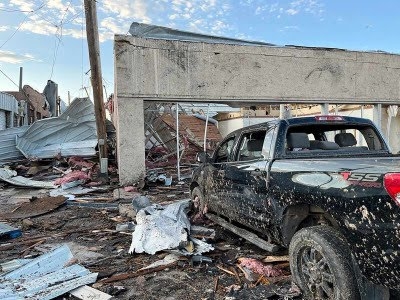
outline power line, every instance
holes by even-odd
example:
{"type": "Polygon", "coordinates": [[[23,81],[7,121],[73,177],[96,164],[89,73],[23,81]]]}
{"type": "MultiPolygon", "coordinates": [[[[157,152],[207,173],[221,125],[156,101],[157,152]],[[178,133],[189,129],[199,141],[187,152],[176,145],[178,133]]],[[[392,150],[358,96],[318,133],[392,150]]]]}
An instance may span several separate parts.
{"type": "MultiPolygon", "coordinates": [[[[11,35],[0,47],[0,49],[9,41],[10,41],[19,30],[26,21],[28,17],[31,13],[34,13],[38,11],[44,7],[45,6],[45,2],[43,1],[41,5],[37,8],[31,11],[26,11],[28,14],[26,14],[24,19],[19,25],[17,28],[11,35]]],[[[25,12],[25,11],[21,11],[21,12],[25,12]]]]}
{"type": "Polygon", "coordinates": [[[0,72],[8,79],[17,87],[19,88],[19,85],[18,85],[6,74],[0,69],[0,72]]]}
{"type": "Polygon", "coordinates": [[[11,9],[6,9],[0,8],[0,11],[7,12],[17,12],[28,13],[32,13],[37,11],[44,7],[44,1],[38,8],[31,10],[27,10],[11,9]]]}
{"type": "Polygon", "coordinates": [[[24,19],[19,25],[17,28],[11,35],[0,47],[0,49],[9,41],[10,41],[19,30],[21,27],[26,21],[28,17],[28,15],[26,15],[24,19]]]}
{"type": "Polygon", "coordinates": [[[50,81],[51,80],[53,75],[55,63],[57,58],[59,46],[62,40],[63,34],[63,30],[64,20],[68,12],[72,2],[69,2],[67,7],[61,20],[59,25],[60,33],[60,37],[55,36],[59,39],[58,40],[53,57],[52,69],[51,67],[50,81]]]}

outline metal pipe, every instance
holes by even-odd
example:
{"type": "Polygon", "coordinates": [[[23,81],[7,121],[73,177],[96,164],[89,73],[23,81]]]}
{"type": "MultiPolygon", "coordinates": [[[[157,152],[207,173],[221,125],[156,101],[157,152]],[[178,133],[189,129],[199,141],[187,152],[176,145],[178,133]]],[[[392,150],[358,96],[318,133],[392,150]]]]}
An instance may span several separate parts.
{"type": "Polygon", "coordinates": [[[204,147],[202,148],[204,148],[204,152],[206,152],[206,144],[207,132],[208,124],[209,114],[209,110],[210,104],[208,104],[207,109],[206,120],[204,134],[204,145],[203,143],[204,147]]]}

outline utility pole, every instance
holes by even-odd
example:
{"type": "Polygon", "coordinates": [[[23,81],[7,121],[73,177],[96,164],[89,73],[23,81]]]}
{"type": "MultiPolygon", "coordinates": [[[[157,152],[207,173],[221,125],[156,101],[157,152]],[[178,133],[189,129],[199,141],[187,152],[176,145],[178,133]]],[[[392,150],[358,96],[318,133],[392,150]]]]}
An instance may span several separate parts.
{"type": "Polygon", "coordinates": [[[103,90],[99,43],[96,2],[95,0],[84,0],[86,23],[87,42],[88,44],[89,56],[91,71],[91,81],[93,89],[94,106],[96,121],[98,140],[100,160],[101,169],[105,170],[108,168],[102,165],[103,161],[107,159],[106,135],[105,116],[105,110],[103,98],[103,90]]]}

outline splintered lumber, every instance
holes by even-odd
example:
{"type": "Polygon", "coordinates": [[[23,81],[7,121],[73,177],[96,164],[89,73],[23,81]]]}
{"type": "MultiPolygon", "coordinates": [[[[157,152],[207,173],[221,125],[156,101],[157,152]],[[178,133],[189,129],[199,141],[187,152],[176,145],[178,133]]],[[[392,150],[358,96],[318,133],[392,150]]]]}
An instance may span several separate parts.
{"type": "Polygon", "coordinates": [[[287,255],[283,255],[285,256],[269,256],[265,257],[262,261],[266,263],[279,262],[285,262],[289,261],[289,256],[287,255]]]}
{"type": "Polygon", "coordinates": [[[129,273],[123,273],[115,275],[107,279],[102,280],[99,282],[104,283],[110,283],[136,277],[141,276],[155,272],[158,272],[167,268],[174,266],[176,266],[178,262],[174,260],[174,262],[164,265],[158,266],[154,268],[145,269],[141,269],[135,272],[129,273]]]}

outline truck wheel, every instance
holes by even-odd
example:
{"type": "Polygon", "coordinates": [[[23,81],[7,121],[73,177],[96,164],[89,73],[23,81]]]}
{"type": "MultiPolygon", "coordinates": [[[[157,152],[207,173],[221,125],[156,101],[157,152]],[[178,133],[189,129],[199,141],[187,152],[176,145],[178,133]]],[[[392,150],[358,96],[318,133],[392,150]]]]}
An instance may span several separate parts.
{"type": "Polygon", "coordinates": [[[327,226],[314,226],[299,230],[293,237],[290,243],[289,250],[290,264],[293,280],[301,289],[306,299],[316,299],[355,300],[360,298],[357,282],[352,265],[351,255],[350,250],[346,242],[335,229],[327,226]]]}
{"type": "Polygon", "coordinates": [[[205,212],[205,204],[203,195],[199,187],[195,187],[191,192],[191,199],[196,210],[202,214],[206,213],[205,212]]]}

